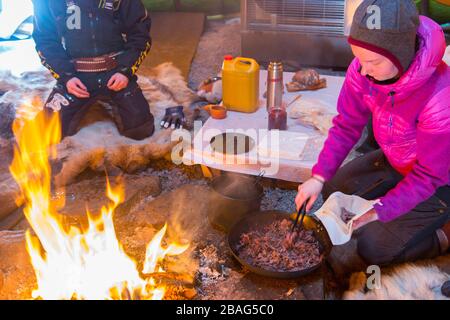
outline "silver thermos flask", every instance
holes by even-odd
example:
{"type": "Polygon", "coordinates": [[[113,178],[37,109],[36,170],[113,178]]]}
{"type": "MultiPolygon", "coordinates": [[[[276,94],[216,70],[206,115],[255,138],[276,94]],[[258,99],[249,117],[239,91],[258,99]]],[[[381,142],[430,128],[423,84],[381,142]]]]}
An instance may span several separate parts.
{"type": "Polygon", "coordinates": [[[273,108],[279,108],[282,106],[283,92],[283,66],[281,62],[270,62],[268,67],[267,80],[267,111],[273,108]]]}

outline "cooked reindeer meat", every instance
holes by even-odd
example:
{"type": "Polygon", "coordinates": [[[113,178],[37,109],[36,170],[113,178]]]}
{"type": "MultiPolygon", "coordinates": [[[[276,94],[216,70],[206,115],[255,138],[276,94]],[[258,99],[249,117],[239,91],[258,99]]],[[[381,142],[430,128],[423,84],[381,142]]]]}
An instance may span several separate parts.
{"type": "Polygon", "coordinates": [[[346,210],[344,207],[341,212],[341,218],[344,223],[348,223],[356,214],[346,210]]]}
{"type": "Polygon", "coordinates": [[[295,240],[296,240],[298,236],[298,232],[296,231],[292,232],[287,233],[282,243],[283,248],[288,249],[292,248],[294,246],[295,240]]]}
{"type": "Polygon", "coordinates": [[[292,223],[289,219],[282,219],[269,224],[258,230],[253,230],[247,233],[241,234],[240,243],[238,250],[240,257],[252,265],[268,270],[280,272],[291,271],[300,271],[315,266],[321,262],[322,257],[319,250],[319,244],[314,236],[313,231],[302,229],[290,234],[292,223]]]}
{"type": "Polygon", "coordinates": [[[327,87],[326,79],[321,79],[319,74],[315,70],[311,69],[303,69],[296,72],[292,79],[293,80],[286,85],[287,91],[292,92],[296,91],[311,90],[315,90],[327,87]]]}

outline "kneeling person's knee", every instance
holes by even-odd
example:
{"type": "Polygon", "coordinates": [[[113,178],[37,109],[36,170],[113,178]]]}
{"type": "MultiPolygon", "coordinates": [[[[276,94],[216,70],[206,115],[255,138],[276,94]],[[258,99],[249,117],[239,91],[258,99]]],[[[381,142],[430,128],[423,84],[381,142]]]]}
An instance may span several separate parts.
{"type": "Polygon", "coordinates": [[[374,225],[380,222],[374,222],[367,226],[362,228],[357,237],[357,250],[360,257],[369,265],[377,265],[382,266],[390,264],[394,261],[396,256],[401,249],[393,243],[391,238],[387,236],[374,225]]]}
{"type": "Polygon", "coordinates": [[[150,111],[150,107],[141,90],[136,83],[131,83],[128,87],[116,95],[115,99],[118,106],[118,111],[120,120],[119,129],[122,135],[137,140],[142,140],[152,135],[155,129],[154,124],[154,118],[150,111]]]}

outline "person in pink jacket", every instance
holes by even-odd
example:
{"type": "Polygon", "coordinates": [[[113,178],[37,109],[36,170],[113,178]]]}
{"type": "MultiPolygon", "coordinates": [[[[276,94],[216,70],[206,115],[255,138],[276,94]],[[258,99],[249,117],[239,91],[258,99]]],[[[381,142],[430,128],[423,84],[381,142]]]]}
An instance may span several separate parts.
{"type": "Polygon", "coordinates": [[[450,224],[450,69],[443,61],[446,44],[442,28],[429,18],[419,15],[412,0],[364,0],[356,11],[348,40],[355,57],[348,69],[345,81],[338,100],[338,114],[334,119],[332,128],[312,172],[312,177],[300,186],[296,201],[298,208],[307,200],[307,211],[311,208],[320,193],[326,198],[335,191],[358,195],[369,200],[379,199],[373,209],[356,220],[354,224],[358,246],[358,254],[369,264],[383,265],[434,257],[445,252],[449,249],[450,224]],[[369,118],[372,122],[373,132],[380,149],[365,154],[340,168],[347,155],[359,140],[369,118]]]}

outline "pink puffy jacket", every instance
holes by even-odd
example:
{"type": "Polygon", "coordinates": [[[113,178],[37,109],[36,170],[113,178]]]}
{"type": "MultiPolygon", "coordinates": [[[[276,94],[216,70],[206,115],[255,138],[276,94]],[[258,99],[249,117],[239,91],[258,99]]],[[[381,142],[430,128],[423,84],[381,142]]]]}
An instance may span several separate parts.
{"type": "Polygon", "coordinates": [[[450,184],[450,68],[442,61],[446,45],[442,28],[429,18],[421,16],[418,32],[420,46],[415,58],[408,70],[396,83],[389,85],[378,85],[370,81],[359,73],[360,63],[355,58],[349,68],[338,101],[338,114],[333,121],[333,125],[317,163],[313,168],[313,173],[321,176],[327,180],[332,178],[351,149],[359,139],[370,115],[373,114],[373,125],[375,137],[391,165],[404,176],[401,182],[386,194],[375,207],[380,221],[388,222],[408,212],[420,203],[432,196],[439,187],[450,184]]]}

